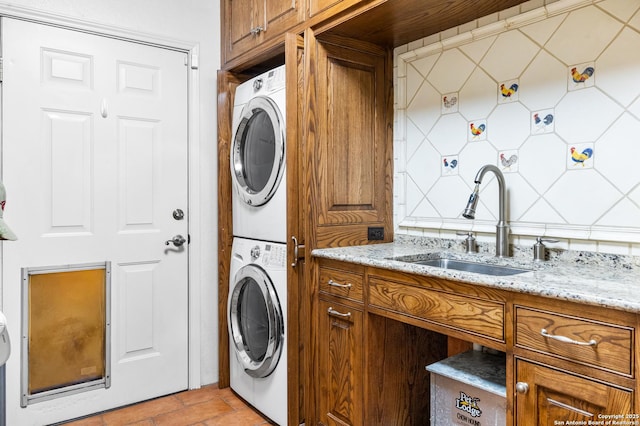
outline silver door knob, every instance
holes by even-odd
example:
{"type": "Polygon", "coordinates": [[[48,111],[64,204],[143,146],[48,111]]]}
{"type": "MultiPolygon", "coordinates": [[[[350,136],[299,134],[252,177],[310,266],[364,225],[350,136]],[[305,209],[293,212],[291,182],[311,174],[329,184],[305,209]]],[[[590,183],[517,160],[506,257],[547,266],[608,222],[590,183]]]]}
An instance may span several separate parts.
{"type": "Polygon", "coordinates": [[[517,382],[515,386],[515,389],[517,393],[521,394],[525,394],[527,393],[529,389],[529,385],[525,382],[517,382]]]}
{"type": "Polygon", "coordinates": [[[187,241],[182,235],[178,234],[171,239],[166,241],[164,245],[168,245],[172,242],[175,247],[179,247],[181,246],[187,241]]]}

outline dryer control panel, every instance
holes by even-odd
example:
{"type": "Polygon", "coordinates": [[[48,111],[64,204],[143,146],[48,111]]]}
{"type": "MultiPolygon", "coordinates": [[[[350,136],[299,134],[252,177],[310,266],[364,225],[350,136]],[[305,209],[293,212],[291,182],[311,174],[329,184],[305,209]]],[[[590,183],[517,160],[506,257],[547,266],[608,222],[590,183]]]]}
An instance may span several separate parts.
{"type": "Polygon", "coordinates": [[[286,245],[266,243],[264,247],[264,253],[262,259],[262,264],[266,267],[270,269],[284,269],[286,264],[286,245]]]}
{"type": "Polygon", "coordinates": [[[251,247],[250,252],[251,262],[262,265],[266,269],[286,269],[286,244],[266,243],[263,244],[257,244],[251,247]]]}

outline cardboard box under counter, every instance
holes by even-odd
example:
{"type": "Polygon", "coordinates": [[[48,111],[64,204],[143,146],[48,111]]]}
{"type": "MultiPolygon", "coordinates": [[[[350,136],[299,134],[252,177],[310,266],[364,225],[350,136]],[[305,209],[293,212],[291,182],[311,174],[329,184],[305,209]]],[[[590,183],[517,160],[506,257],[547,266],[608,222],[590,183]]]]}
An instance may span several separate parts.
{"type": "Polygon", "coordinates": [[[506,425],[506,359],[504,354],[493,354],[472,350],[426,366],[426,370],[430,372],[431,415],[431,426],[450,426],[454,425],[489,426],[506,425]]]}

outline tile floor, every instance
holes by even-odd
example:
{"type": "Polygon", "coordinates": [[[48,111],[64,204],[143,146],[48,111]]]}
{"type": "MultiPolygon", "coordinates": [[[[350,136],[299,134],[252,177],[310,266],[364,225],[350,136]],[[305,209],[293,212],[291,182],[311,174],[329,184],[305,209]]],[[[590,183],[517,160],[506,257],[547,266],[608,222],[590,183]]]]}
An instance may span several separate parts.
{"type": "Polygon", "coordinates": [[[182,392],[99,414],[74,421],[65,423],[65,426],[213,426],[219,425],[232,426],[244,426],[273,425],[232,392],[230,388],[220,389],[215,385],[209,385],[196,390],[182,392]]]}

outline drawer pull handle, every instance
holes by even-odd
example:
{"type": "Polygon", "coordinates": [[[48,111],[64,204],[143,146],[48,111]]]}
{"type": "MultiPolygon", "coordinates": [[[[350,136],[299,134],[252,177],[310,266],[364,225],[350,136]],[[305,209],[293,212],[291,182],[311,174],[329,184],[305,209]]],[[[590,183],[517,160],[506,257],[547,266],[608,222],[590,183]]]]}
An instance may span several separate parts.
{"type": "Polygon", "coordinates": [[[342,284],[336,282],[329,278],[328,285],[335,287],[349,289],[352,287],[352,283],[342,284]]]}
{"type": "Polygon", "coordinates": [[[343,313],[340,312],[336,310],[331,307],[329,307],[327,311],[328,314],[334,316],[345,318],[350,318],[351,316],[351,312],[343,313]]]}
{"type": "Polygon", "coordinates": [[[581,346],[596,346],[598,342],[594,339],[592,339],[588,342],[580,342],[569,338],[564,336],[556,335],[549,334],[546,329],[542,329],[540,333],[542,336],[566,343],[573,344],[581,346]]]}

